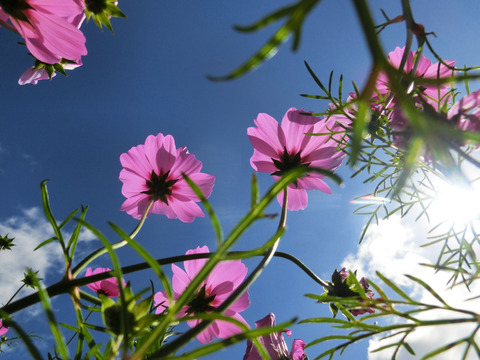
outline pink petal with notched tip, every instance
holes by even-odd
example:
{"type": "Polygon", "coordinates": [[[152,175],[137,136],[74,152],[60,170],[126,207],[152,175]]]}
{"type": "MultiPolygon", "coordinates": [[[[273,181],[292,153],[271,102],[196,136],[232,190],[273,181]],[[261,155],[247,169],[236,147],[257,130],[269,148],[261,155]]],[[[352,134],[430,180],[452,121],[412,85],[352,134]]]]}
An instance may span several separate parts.
{"type": "Polygon", "coordinates": [[[220,262],[208,276],[207,281],[213,288],[227,281],[233,283],[233,287],[235,288],[239,286],[245,277],[248,271],[245,265],[239,260],[232,261],[228,261],[220,262]]]}
{"type": "Polygon", "coordinates": [[[23,12],[31,24],[17,20],[13,21],[17,29],[24,38],[26,42],[27,47],[34,57],[45,63],[52,64],[60,62],[62,58],[74,61],[80,60],[81,56],[86,55],[87,51],[85,45],[86,40],[82,32],[76,27],[63,18],[45,14],[42,12],[28,9],[23,12]]]}
{"type": "Polygon", "coordinates": [[[191,174],[196,173],[200,171],[202,167],[202,163],[192,154],[188,152],[187,148],[184,147],[177,149],[177,161],[172,165],[170,173],[174,176],[181,178],[183,173],[190,176],[191,174]]]}
{"type": "Polygon", "coordinates": [[[239,313],[247,309],[251,303],[250,300],[248,292],[246,290],[228,309],[236,312],[239,313]]]}
{"type": "MultiPolygon", "coordinates": [[[[189,175],[190,180],[192,180],[200,189],[205,197],[207,198],[211,195],[212,189],[211,185],[214,181],[215,177],[211,175],[203,173],[194,173],[189,175]]],[[[174,186],[174,192],[176,197],[178,198],[182,197],[183,201],[189,200],[200,201],[198,197],[188,183],[182,178],[174,186]]]]}
{"type": "MultiPolygon", "coordinates": [[[[197,260],[192,260],[184,261],[184,267],[186,272],[191,279],[193,279],[203,267],[208,260],[209,259],[195,259],[197,260]]],[[[209,253],[209,249],[207,246],[199,247],[199,245],[196,249],[188,250],[186,253],[186,255],[205,253],[209,253]]]]}
{"type": "Polygon", "coordinates": [[[120,157],[120,162],[124,169],[122,172],[127,170],[145,179],[150,179],[152,168],[152,166],[146,157],[144,145],[140,145],[131,148],[127,153],[123,153],[120,157]]]}
{"type": "MultiPolygon", "coordinates": [[[[205,344],[210,342],[216,339],[219,335],[220,331],[216,320],[213,323],[198,335],[197,334],[197,339],[200,343],[205,344]]],[[[190,320],[192,321],[187,321],[188,325],[192,327],[196,326],[199,322],[202,322],[199,320],[190,320]]]]}
{"type": "Polygon", "coordinates": [[[274,165],[270,158],[270,161],[258,160],[253,160],[255,156],[255,155],[251,158],[250,162],[253,169],[259,172],[272,173],[276,172],[278,170],[274,165]]]}
{"type": "Polygon", "coordinates": [[[332,192],[329,186],[322,180],[313,176],[309,176],[299,180],[302,186],[305,190],[319,190],[325,193],[331,194],[332,192]]]}
{"type": "Polygon", "coordinates": [[[178,219],[184,222],[188,223],[193,221],[195,217],[204,217],[204,213],[196,203],[192,201],[172,201],[168,206],[178,219]]]}
{"type": "Polygon", "coordinates": [[[144,147],[145,154],[151,169],[158,175],[162,175],[169,171],[175,162],[176,158],[176,154],[175,143],[172,136],[168,135],[164,137],[163,134],[159,134],[156,136],[152,135],[148,136],[145,142],[145,149],[144,147]]]}
{"type": "MultiPolygon", "coordinates": [[[[288,196],[288,200],[287,209],[291,211],[295,211],[302,210],[306,208],[308,204],[308,196],[306,190],[301,188],[294,188],[291,186],[287,186],[288,196]]],[[[283,191],[277,195],[277,199],[280,204],[283,204],[283,191]]]]}
{"type": "Polygon", "coordinates": [[[173,273],[172,284],[173,289],[175,293],[176,294],[180,295],[182,293],[192,280],[188,274],[184,272],[181,268],[174,264],[172,264],[171,268],[173,273]]]}
{"type": "Polygon", "coordinates": [[[126,211],[130,215],[136,219],[140,219],[147,208],[150,201],[146,195],[142,194],[137,194],[126,199],[123,203],[120,208],[121,211],[126,211]]]}
{"type": "Polygon", "coordinates": [[[313,125],[318,122],[321,118],[300,114],[305,110],[299,110],[299,111],[292,107],[293,108],[288,109],[282,120],[281,127],[285,134],[285,141],[288,152],[298,152],[304,149],[307,144],[309,143],[312,138],[311,136],[306,136],[305,133],[311,133],[314,127],[313,125]]]}
{"type": "MultiPolygon", "coordinates": [[[[243,330],[235,324],[228,322],[224,321],[216,320],[217,325],[219,330],[218,337],[224,339],[237,334],[241,333],[243,330]]],[[[227,310],[224,315],[231,317],[239,321],[248,327],[247,323],[243,317],[237,313],[233,311],[227,310]]]]}
{"type": "Polygon", "coordinates": [[[247,133],[251,142],[255,149],[265,153],[267,155],[272,157],[277,156],[278,151],[283,149],[285,142],[285,137],[283,131],[276,120],[267,114],[260,113],[254,122],[257,127],[251,127],[247,129],[247,133]]]}

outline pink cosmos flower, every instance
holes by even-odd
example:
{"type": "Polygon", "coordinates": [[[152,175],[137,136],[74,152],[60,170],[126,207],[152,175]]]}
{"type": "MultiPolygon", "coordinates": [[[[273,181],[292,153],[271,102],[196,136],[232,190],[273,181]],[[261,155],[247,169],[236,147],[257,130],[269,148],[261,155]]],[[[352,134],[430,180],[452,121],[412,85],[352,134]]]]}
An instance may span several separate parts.
{"type": "MultiPolygon", "coordinates": [[[[440,63],[433,63],[428,59],[422,55],[421,56],[416,71],[414,75],[419,78],[432,79],[439,79],[446,78],[452,75],[452,70],[448,67],[440,63]]],[[[426,102],[433,106],[438,110],[440,105],[448,101],[449,97],[447,95],[450,90],[446,84],[438,85],[440,86],[433,85],[421,84],[420,92],[426,102]]],[[[379,94],[383,96],[390,92],[390,87],[388,78],[385,73],[380,73],[377,79],[376,87],[379,94]]],[[[396,49],[388,54],[388,60],[392,66],[398,69],[406,47],[401,48],[396,47],[396,49]]],[[[403,69],[405,73],[412,73],[415,61],[414,60],[416,52],[410,51],[403,69]]],[[[444,63],[451,67],[455,66],[455,61],[448,60],[444,63]]],[[[418,82],[416,86],[420,87],[418,82]]]]}
{"type": "Polygon", "coordinates": [[[455,103],[450,109],[447,114],[447,118],[454,122],[455,126],[459,129],[466,131],[473,131],[477,132],[480,131],[480,90],[478,90],[472,93],[471,93],[455,103]]]}
{"type": "Polygon", "coordinates": [[[20,0],[22,1],[2,3],[3,7],[0,10],[2,18],[8,15],[10,21],[19,33],[25,40],[28,49],[34,57],[43,62],[49,64],[53,64],[58,63],[65,59],[78,62],[82,56],[87,54],[85,43],[86,40],[83,34],[74,23],[78,23],[83,17],[84,5],[81,0],[20,0]]]}
{"type": "Polygon", "coordinates": [[[165,214],[170,219],[177,218],[184,222],[192,222],[196,216],[202,217],[204,214],[196,202],[200,201],[182,176],[184,172],[202,191],[205,196],[209,197],[213,188],[214,176],[200,172],[202,165],[185,147],[176,148],[172,135],[164,135],[160,133],[156,136],[151,135],[146,139],[145,144],[134,147],[119,157],[123,167],[118,178],[123,182],[122,193],[127,198],[120,208],[125,211],[136,219],[140,219],[146,210],[151,200],[155,201],[149,213],[165,214]]]}
{"type": "MultiPolygon", "coordinates": [[[[112,277],[104,280],[87,284],[87,287],[91,289],[97,293],[97,294],[101,294],[105,295],[109,297],[116,297],[120,295],[120,293],[117,278],[112,277]]],[[[87,269],[85,276],[90,276],[105,272],[111,271],[111,268],[103,268],[99,267],[92,271],[91,267],[87,269]]],[[[123,286],[124,288],[126,285],[125,281],[122,278],[123,286]]]]}
{"type": "MultiPolygon", "coordinates": [[[[176,316],[181,317],[193,314],[210,312],[221,305],[237,288],[243,281],[247,273],[247,267],[239,260],[221,262],[212,270],[200,288],[196,290],[195,297],[176,316]]],[[[185,271],[172,263],[172,268],[173,274],[172,283],[174,294],[174,300],[178,299],[184,290],[198,273],[207,261],[207,259],[198,259],[184,262],[185,271]]],[[[232,323],[218,320],[214,322],[197,336],[198,341],[203,344],[210,342],[216,338],[220,338],[224,339],[243,331],[232,323]]],[[[239,313],[247,309],[250,303],[248,291],[245,291],[223,314],[240,321],[248,326],[245,320],[239,313]]],[[[163,312],[169,305],[165,291],[155,293],[154,302],[157,307],[156,312],[158,314],[163,312]]],[[[206,253],[210,251],[206,245],[186,252],[187,255],[191,254],[206,253]]],[[[199,324],[202,320],[188,320],[187,323],[192,328],[199,324]]]]}
{"type": "Polygon", "coordinates": [[[9,329],[8,327],[3,326],[3,323],[1,319],[0,322],[0,336],[2,336],[6,334],[9,329]]]}
{"type": "MultiPolygon", "coordinates": [[[[370,308],[355,308],[353,309],[349,309],[350,313],[354,316],[363,315],[361,314],[370,313],[374,313],[375,311],[374,309],[370,308]]],[[[374,293],[370,291],[368,282],[367,281],[365,277],[362,277],[359,281],[359,282],[366,294],[368,298],[373,298],[374,293]]],[[[348,278],[349,274],[345,267],[338,273],[341,275],[343,281],[344,281],[348,278]]]]}
{"type": "MultiPolygon", "coordinates": [[[[260,337],[259,341],[264,345],[272,360],[301,360],[307,358],[304,349],[306,343],[300,339],[295,339],[293,342],[291,352],[288,354],[288,349],[282,334],[283,331],[289,336],[291,335],[291,331],[286,329],[281,332],[273,333],[260,337]]],[[[243,360],[263,360],[257,349],[253,344],[250,338],[247,342],[247,348],[243,360]]],[[[275,326],[275,315],[271,313],[264,318],[256,322],[256,328],[272,327],[275,326]]]]}
{"type": "MultiPolygon", "coordinates": [[[[302,115],[303,110],[298,110],[292,107],[284,115],[281,125],[271,116],[261,112],[254,121],[256,127],[250,127],[247,131],[250,141],[254,148],[254,152],[250,160],[252,167],[257,171],[270,173],[276,180],[290,169],[301,166],[306,167],[316,167],[331,171],[335,171],[340,165],[345,156],[339,145],[344,135],[343,133],[321,136],[309,136],[304,133],[329,133],[334,131],[343,132],[348,123],[340,124],[339,119],[348,119],[344,117],[331,116],[323,119],[314,116],[302,115]]],[[[317,189],[327,193],[332,193],[329,187],[322,179],[326,176],[316,173],[312,173],[287,186],[288,196],[288,210],[304,210],[308,203],[307,190],[317,189]]],[[[283,191],[277,198],[281,205],[283,199],[283,191]]]]}
{"type": "MultiPolygon", "coordinates": [[[[422,84],[419,78],[430,79],[440,79],[449,77],[452,73],[451,67],[455,66],[455,61],[450,60],[444,61],[448,66],[441,63],[433,63],[428,59],[421,55],[414,75],[417,77],[415,85],[417,89],[407,89],[414,94],[413,99],[415,104],[420,111],[424,111],[426,106],[431,106],[433,111],[440,111],[445,104],[450,100],[450,96],[451,90],[448,84],[435,85],[427,84],[422,84]]],[[[376,111],[380,111],[382,116],[386,114],[389,120],[389,126],[394,132],[392,136],[393,140],[393,147],[403,150],[407,149],[410,141],[410,132],[411,128],[408,120],[404,114],[395,97],[389,98],[390,92],[390,87],[389,80],[385,73],[380,73],[377,79],[376,88],[377,90],[372,100],[372,110],[376,111]],[[379,99],[388,100],[388,102],[380,106],[379,99]]],[[[399,69],[405,48],[396,47],[396,49],[388,55],[388,60],[393,67],[399,69]]],[[[414,69],[415,59],[416,52],[410,51],[407,57],[403,70],[406,73],[412,73],[414,69]]],[[[423,158],[428,159],[427,151],[423,158]]]]}

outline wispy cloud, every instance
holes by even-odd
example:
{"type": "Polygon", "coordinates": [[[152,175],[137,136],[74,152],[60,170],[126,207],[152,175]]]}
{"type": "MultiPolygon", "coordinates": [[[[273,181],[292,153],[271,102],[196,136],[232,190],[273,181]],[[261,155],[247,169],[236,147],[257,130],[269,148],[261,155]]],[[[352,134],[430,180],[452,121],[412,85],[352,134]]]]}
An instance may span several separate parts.
{"type": "MultiPolygon", "coordinates": [[[[438,304],[438,300],[422,287],[403,276],[409,274],[421,279],[433,288],[452,306],[479,311],[479,301],[463,301],[479,293],[480,286],[474,284],[470,292],[462,284],[451,289],[447,285],[450,274],[440,273],[435,274],[432,269],[418,264],[435,262],[438,252],[438,248],[426,247],[420,247],[425,241],[427,233],[427,228],[426,224],[403,221],[398,217],[394,216],[379,223],[379,225],[371,228],[355,254],[349,254],[345,259],[342,265],[352,270],[358,270],[359,276],[365,276],[376,282],[379,280],[374,273],[378,271],[399,285],[411,296],[420,301],[432,304],[438,304]]],[[[435,327],[427,327],[414,331],[407,340],[417,355],[413,356],[405,350],[400,351],[397,360],[404,360],[418,358],[441,346],[471,334],[475,325],[443,325],[435,327]]],[[[465,346],[459,346],[439,355],[434,359],[461,359],[465,346]]],[[[376,353],[369,353],[369,360],[384,360],[391,359],[392,354],[389,350],[376,353]]],[[[369,351],[385,345],[391,340],[381,340],[377,338],[369,341],[369,351]]],[[[423,316],[432,319],[449,316],[445,313],[429,312],[423,316]]],[[[476,355],[472,354],[468,359],[477,359],[476,355]]]]}
{"type": "MultiPolygon", "coordinates": [[[[22,285],[22,280],[27,267],[39,272],[38,275],[42,278],[46,280],[53,274],[59,275],[63,269],[62,262],[63,256],[60,248],[56,242],[47,245],[35,251],[34,250],[40,243],[54,236],[53,230],[40,209],[37,206],[29,209],[25,209],[20,215],[8,218],[0,222],[0,235],[14,237],[15,246],[11,250],[4,250],[0,251],[0,280],[1,284],[0,299],[0,303],[5,304],[19,287],[22,285]]],[[[85,241],[93,239],[93,234],[85,231],[80,234],[80,240],[85,241]]],[[[20,296],[29,292],[29,290],[24,290],[20,296]]]]}

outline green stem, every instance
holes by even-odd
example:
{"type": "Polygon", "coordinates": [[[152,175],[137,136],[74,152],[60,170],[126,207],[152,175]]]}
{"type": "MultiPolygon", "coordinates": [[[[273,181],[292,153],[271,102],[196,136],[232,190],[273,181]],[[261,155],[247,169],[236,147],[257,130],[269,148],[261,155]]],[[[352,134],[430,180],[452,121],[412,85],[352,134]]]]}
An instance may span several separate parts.
{"type": "MultiPolygon", "coordinates": [[[[100,256],[108,252],[105,247],[103,247],[95,251],[90,254],[79,263],[72,271],[74,277],[78,275],[87,265],[100,256]]],[[[152,200],[149,204],[147,208],[139,222],[133,231],[131,233],[129,237],[133,239],[138,233],[142,227],[149,212],[155,200],[152,200]]],[[[127,244],[127,240],[122,240],[118,242],[111,245],[113,249],[121,248],[127,244]]]]}
{"type": "MultiPolygon", "coordinates": [[[[71,280],[63,280],[52,285],[46,289],[50,297],[54,297],[63,294],[67,293],[76,287],[84,286],[90,283],[107,279],[115,276],[115,272],[111,271],[98,274],[86,277],[78,278],[71,280]]],[[[329,285],[311,270],[301,261],[293,255],[286,253],[277,251],[272,256],[283,258],[290,261],[296,265],[310,277],[314,281],[323,287],[328,287],[329,285]]],[[[7,303],[1,310],[7,313],[12,314],[37,303],[39,300],[38,294],[34,293],[16,301],[11,304],[7,303]]],[[[158,265],[166,265],[179,262],[200,259],[209,258],[215,253],[201,253],[199,254],[183,255],[157,259],[158,265]]],[[[136,264],[127,266],[121,268],[122,274],[127,274],[149,269],[150,265],[146,262],[136,264]]],[[[253,252],[240,251],[234,251],[226,253],[225,260],[229,260],[256,256],[260,256],[254,251],[252,256],[247,254],[253,252]]],[[[260,254],[264,257],[264,253],[260,254]]]]}
{"type": "Polygon", "coordinates": [[[24,287],[26,286],[25,283],[20,286],[20,287],[12,296],[8,301],[6,304],[6,305],[10,304],[13,300],[24,287]]]}

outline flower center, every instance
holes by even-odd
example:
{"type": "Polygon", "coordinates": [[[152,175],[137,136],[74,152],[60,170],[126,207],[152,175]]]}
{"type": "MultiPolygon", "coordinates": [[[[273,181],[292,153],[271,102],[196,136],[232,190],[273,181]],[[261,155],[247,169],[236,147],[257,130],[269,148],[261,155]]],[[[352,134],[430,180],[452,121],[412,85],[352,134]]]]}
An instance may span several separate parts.
{"type": "Polygon", "coordinates": [[[146,184],[149,190],[141,192],[148,195],[151,195],[155,201],[159,200],[163,202],[168,205],[167,195],[172,195],[172,191],[171,187],[179,180],[167,180],[170,172],[170,170],[164,174],[159,176],[153,170],[151,174],[150,180],[146,180],[146,184]]]}
{"type": "MultiPolygon", "coordinates": [[[[293,153],[288,152],[284,145],[284,151],[280,156],[280,160],[278,160],[271,158],[275,166],[278,170],[272,173],[271,175],[281,176],[290,170],[300,166],[307,167],[311,164],[309,163],[302,163],[301,152],[293,153]]],[[[295,180],[294,184],[297,186],[297,182],[295,180]]]]}
{"type": "Polygon", "coordinates": [[[212,295],[210,296],[206,294],[206,285],[203,286],[196,295],[194,299],[187,305],[188,307],[186,314],[204,313],[210,311],[212,311],[216,308],[209,304],[215,299],[216,295],[212,295]]]}
{"type": "Polygon", "coordinates": [[[96,289],[97,295],[103,294],[101,295],[104,295],[108,297],[109,295],[107,292],[102,289],[98,289],[97,291],[96,289]]]}

